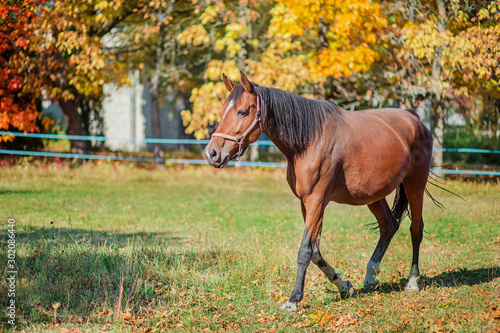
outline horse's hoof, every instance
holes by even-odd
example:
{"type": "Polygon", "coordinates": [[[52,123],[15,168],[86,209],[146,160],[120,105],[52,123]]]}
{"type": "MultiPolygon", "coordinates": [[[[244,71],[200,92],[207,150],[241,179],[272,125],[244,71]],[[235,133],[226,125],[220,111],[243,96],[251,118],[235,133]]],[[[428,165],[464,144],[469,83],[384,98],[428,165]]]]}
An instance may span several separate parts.
{"type": "Polygon", "coordinates": [[[405,288],[404,292],[407,294],[418,293],[420,290],[418,286],[414,287],[416,286],[408,286],[408,284],[405,288]]]}
{"type": "Polygon", "coordinates": [[[342,281],[342,290],[339,290],[340,295],[341,299],[347,299],[355,295],[357,292],[354,288],[350,282],[351,281],[345,280],[347,281],[342,281]]]}
{"type": "Polygon", "coordinates": [[[363,292],[365,293],[369,293],[378,289],[379,289],[380,285],[378,280],[373,281],[375,282],[365,283],[364,285],[363,292]]]}
{"type": "Polygon", "coordinates": [[[409,294],[414,293],[418,293],[420,290],[419,286],[418,286],[420,278],[421,277],[411,277],[408,282],[408,283],[405,288],[405,293],[409,294]]]}
{"type": "Polygon", "coordinates": [[[292,312],[298,311],[296,303],[290,302],[288,299],[281,307],[281,309],[286,310],[292,312]]]}

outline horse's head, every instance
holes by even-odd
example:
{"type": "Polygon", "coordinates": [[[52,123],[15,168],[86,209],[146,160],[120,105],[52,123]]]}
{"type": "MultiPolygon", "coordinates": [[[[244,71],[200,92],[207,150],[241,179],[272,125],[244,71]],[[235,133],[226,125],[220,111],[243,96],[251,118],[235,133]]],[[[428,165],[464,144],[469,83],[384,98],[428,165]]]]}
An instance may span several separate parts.
{"type": "Polygon", "coordinates": [[[223,79],[226,87],[231,93],[221,109],[221,119],[218,128],[213,134],[210,141],[204,151],[205,156],[209,164],[215,167],[223,168],[228,163],[230,159],[241,156],[250,143],[257,141],[261,134],[260,117],[260,105],[256,85],[251,83],[243,72],[241,72],[240,86],[230,80],[227,76],[223,75],[223,79]]]}

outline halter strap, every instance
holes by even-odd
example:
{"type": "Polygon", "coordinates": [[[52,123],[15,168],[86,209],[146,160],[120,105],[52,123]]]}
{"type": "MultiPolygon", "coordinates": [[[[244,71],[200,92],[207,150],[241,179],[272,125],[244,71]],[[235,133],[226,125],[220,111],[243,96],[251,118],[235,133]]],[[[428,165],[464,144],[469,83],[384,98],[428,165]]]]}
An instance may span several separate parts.
{"type": "Polygon", "coordinates": [[[234,136],[222,133],[213,133],[211,137],[220,137],[224,139],[236,142],[240,146],[236,157],[239,162],[239,160],[244,151],[242,147],[244,141],[246,137],[255,127],[258,122],[262,132],[261,113],[260,96],[257,91],[257,109],[256,116],[252,123],[242,135],[238,136],[234,136]]]}

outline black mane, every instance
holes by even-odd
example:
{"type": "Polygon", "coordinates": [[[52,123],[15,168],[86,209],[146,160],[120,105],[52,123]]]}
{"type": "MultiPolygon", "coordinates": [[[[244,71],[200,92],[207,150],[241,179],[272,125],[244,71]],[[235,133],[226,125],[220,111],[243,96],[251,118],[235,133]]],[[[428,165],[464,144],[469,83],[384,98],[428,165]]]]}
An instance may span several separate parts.
{"type": "MultiPolygon", "coordinates": [[[[316,136],[321,134],[324,122],[329,120],[328,115],[332,115],[341,122],[343,121],[340,112],[341,108],[332,101],[315,100],[307,99],[302,97],[279,89],[263,87],[254,84],[254,87],[261,99],[262,120],[263,128],[275,134],[284,145],[290,149],[293,155],[299,155],[306,150],[310,143],[316,136]]],[[[228,99],[238,101],[244,93],[244,88],[240,85],[234,88],[228,99]]]]}

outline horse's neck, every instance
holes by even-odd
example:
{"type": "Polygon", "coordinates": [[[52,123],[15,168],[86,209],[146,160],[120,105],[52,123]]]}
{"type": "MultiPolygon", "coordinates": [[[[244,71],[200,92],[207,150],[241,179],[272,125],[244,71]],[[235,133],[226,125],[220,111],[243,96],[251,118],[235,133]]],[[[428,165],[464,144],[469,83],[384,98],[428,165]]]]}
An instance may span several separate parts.
{"type": "Polygon", "coordinates": [[[291,149],[284,144],[279,138],[279,133],[275,133],[271,130],[267,129],[263,131],[265,132],[264,133],[275,145],[285,156],[290,162],[293,158],[293,154],[291,153],[291,149]]]}
{"type": "MultiPolygon", "coordinates": [[[[264,127],[264,133],[276,146],[285,156],[289,161],[293,161],[294,158],[293,147],[288,147],[280,138],[280,133],[278,133],[278,129],[268,128],[264,127]]],[[[328,119],[323,125],[322,131],[325,132],[336,134],[339,126],[340,126],[338,119],[332,115],[328,115],[328,119]]],[[[319,135],[313,140],[321,140],[323,136],[319,135]]]]}

